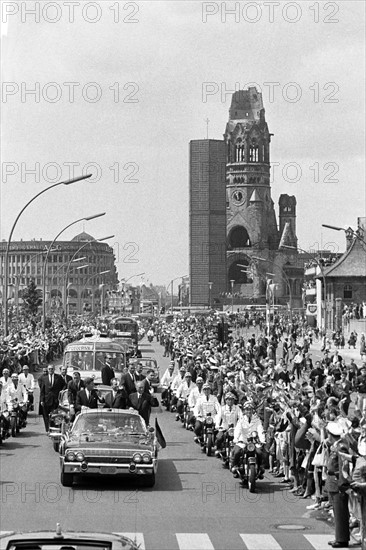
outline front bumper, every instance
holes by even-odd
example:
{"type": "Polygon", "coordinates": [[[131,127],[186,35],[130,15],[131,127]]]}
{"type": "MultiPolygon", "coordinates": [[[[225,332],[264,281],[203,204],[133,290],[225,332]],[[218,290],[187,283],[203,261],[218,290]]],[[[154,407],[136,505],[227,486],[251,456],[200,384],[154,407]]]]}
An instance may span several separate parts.
{"type": "Polygon", "coordinates": [[[48,436],[54,441],[60,441],[61,439],[61,433],[60,429],[56,428],[50,427],[48,436]]]}
{"type": "Polygon", "coordinates": [[[156,470],[156,460],[152,463],[148,464],[136,464],[132,462],[123,464],[111,464],[100,462],[101,463],[73,462],[66,462],[60,463],[64,473],[86,475],[152,475],[156,470]]]}

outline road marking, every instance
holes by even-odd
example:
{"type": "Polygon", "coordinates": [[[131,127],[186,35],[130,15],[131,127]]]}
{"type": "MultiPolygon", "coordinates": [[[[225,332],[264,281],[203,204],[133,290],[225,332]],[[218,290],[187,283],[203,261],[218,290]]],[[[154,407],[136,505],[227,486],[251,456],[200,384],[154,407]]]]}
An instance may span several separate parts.
{"type": "Polygon", "coordinates": [[[207,534],[195,533],[176,533],[176,536],[180,550],[214,550],[214,546],[213,546],[209,537],[207,534]]]}
{"type": "Polygon", "coordinates": [[[304,536],[312,546],[315,550],[325,550],[329,549],[329,545],[328,542],[332,539],[332,535],[330,534],[326,535],[322,534],[314,534],[310,535],[304,535],[304,536]]]}
{"type": "Polygon", "coordinates": [[[129,538],[135,542],[139,548],[139,550],[146,550],[145,544],[144,537],[143,533],[135,533],[117,532],[119,533],[114,532],[115,534],[129,538]]]}
{"type": "Polygon", "coordinates": [[[272,535],[266,534],[239,534],[246,546],[247,550],[281,550],[281,547],[272,535]]]}

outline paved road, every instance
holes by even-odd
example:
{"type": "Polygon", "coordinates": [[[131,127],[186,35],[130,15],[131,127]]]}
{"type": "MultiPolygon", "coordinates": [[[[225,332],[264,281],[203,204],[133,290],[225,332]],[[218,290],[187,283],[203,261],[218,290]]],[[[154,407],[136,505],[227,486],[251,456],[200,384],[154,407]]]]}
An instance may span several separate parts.
{"type": "MultiPolygon", "coordinates": [[[[8,439],[1,449],[1,517],[0,530],[54,528],[59,521],[65,529],[99,530],[135,534],[142,547],[150,550],[235,550],[328,549],[327,541],[333,539],[331,527],[317,513],[307,512],[306,505],[312,502],[294,497],[268,474],[260,485],[258,494],[252,495],[240,487],[238,483],[216,458],[203,455],[193,440],[193,435],[175,421],[175,415],[159,409],[156,414],[167,441],[167,448],[161,452],[155,489],[137,488],[133,482],[117,482],[112,479],[79,485],[72,489],[61,487],[59,480],[59,456],[53,451],[51,443],[44,433],[43,422],[32,412],[27,428],[15,439],[8,439]],[[298,526],[292,530],[284,530],[278,527],[284,524],[298,526]]],[[[170,361],[162,356],[160,344],[143,342],[143,356],[153,355],[158,358],[162,374],[170,361]]]]}

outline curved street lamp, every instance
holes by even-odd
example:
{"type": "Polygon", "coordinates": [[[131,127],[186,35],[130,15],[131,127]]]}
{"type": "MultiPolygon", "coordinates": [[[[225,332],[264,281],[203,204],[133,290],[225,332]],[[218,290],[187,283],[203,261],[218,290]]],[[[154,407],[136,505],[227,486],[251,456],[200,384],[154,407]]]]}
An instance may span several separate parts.
{"type": "Polygon", "coordinates": [[[82,221],[88,221],[105,215],[105,211],[104,213],[100,213],[95,215],[90,216],[81,218],[72,222],[63,228],[56,236],[53,240],[49,247],[43,264],[42,283],[43,296],[42,305],[42,321],[43,331],[45,330],[46,312],[46,302],[45,298],[46,294],[46,268],[49,255],[51,249],[53,245],[59,236],[66,230],[73,225],[82,221]]]}
{"type": "Polygon", "coordinates": [[[7,244],[4,261],[4,291],[3,293],[5,297],[4,304],[4,335],[7,336],[8,334],[8,306],[7,299],[8,279],[9,259],[10,245],[14,230],[19,219],[22,214],[25,210],[34,200],[47,191],[60,185],[69,185],[76,182],[90,178],[93,174],[87,174],[89,175],[82,176],[65,181],[54,184],[44,189],[38,193],[31,199],[27,202],[25,206],[21,209],[16,218],[11,229],[7,244]]]}

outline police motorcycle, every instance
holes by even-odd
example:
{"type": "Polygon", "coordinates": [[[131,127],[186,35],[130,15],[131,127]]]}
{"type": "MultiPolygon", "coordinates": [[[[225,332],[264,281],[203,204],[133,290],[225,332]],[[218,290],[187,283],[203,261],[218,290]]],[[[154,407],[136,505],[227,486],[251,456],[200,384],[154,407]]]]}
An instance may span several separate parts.
{"type": "Polygon", "coordinates": [[[206,453],[207,456],[211,456],[214,444],[215,434],[215,426],[214,419],[211,414],[212,413],[208,413],[203,423],[203,427],[201,443],[201,448],[202,452],[206,453]]]}
{"type": "Polygon", "coordinates": [[[0,445],[6,439],[10,436],[9,428],[10,424],[10,414],[8,410],[4,410],[0,415],[0,445]]]}
{"type": "Polygon", "coordinates": [[[262,470],[258,469],[257,449],[261,449],[262,445],[259,440],[257,431],[253,431],[248,438],[246,443],[243,443],[243,451],[240,457],[237,472],[238,473],[243,487],[247,486],[250,493],[255,493],[256,489],[256,481],[263,478],[262,470]]]}
{"type": "Polygon", "coordinates": [[[188,431],[191,427],[191,421],[192,415],[190,407],[188,401],[188,399],[184,399],[184,406],[183,415],[181,416],[181,420],[184,428],[188,431]]]}
{"type": "Polygon", "coordinates": [[[147,332],[147,335],[149,343],[151,343],[153,341],[154,333],[150,328],[147,332]]]}
{"type": "Polygon", "coordinates": [[[220,454],[223,462],[223,467],[231,469],[232,463],[231,465],[232,459],[232,453],[234,446],[234,425],[230,424],[224,435],[224,443],[223,448],[220,454]]]}
{"type": "Polygon", "coordinates": [[[19,402],[17,398],[13,398],[8,404],[8,408],[10,419],[9,417],[10,423],[10,428],[12,437],[15,437],[19,433],[20,429],[26,426],[27,403],[23,402],[19,402]]]}

